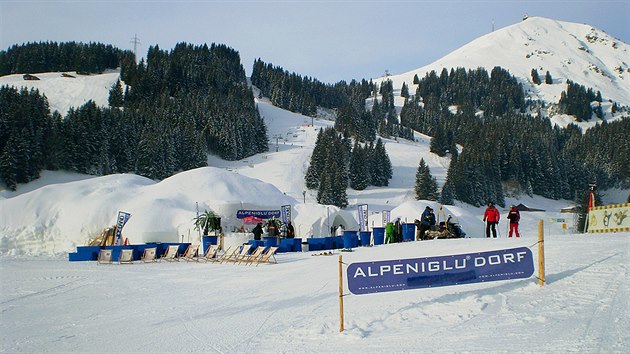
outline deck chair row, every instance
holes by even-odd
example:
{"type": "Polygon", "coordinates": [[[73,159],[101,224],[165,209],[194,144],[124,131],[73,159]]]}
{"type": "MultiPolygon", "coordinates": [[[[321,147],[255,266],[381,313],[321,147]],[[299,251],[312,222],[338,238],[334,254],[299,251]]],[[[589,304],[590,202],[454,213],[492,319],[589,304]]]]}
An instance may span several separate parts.
{"type": "MultiPolygon", "coordinates": [[[[181,256],[178,254],[179,246],[170,244],[162,257],[157,258],[157,248],[146,248],[143,253],[140,260],[143,263],[157,262],[161,260],[169,262],[174,262],[183,260],[190,261],[221,263],[231,262],[240,264],[243,263],[247,264],[274,263],[278,264],[275,255],[279,247],[270,247],[258,246],[250,255],[251,245],[247,244],[233,249],[229,248],[223,255],[218,255],[219,246],[211,244],[203,255],[198,257],[199,245],[189,245],[186,250],[181,256]]],[[[129,249],[122,249],[117,264],[133,264],[133,250],[129,249]]],[[[100,250],[97,262],[100,264],[110,264],[114,263],[112,256],[112,250],[100,250]]]]}
{"type": "MultiPolygon", "coordinates": [[[[167,261],[178,261],[182,260],[191,261],[196,261],[211,256],[212,247],[203,256],[197,257],[199,245],[189,245],[184,253],[180,257],[178,254],[179,245],[170,245],[161,258],[157,258],[157,247],[148,248],[144,249],[143,253],[140,259],[141,262],[146,263],[157,262],[163,259],[167,261]]],[[[133,264],[133,250],[129,249],[121,249],[118,261],[115,263],[122,264],[133,264]]],[[[107,250],[100,250],[97,260],[99,264],[113,264],[112,250],[105,249],[107,250]]],[[[219,246],[214,246],[215,255],[211,257],[215,257],[219,246]]]]}
{"type": "Polygon", "coordinates": [[[259,246],[250,253],[252,245],[246,244],[235,248],[232,252],[229,248],[222,256],[217,258],[217,262],[222,263],[227,263],[232,262],[232,263],[249,265],[256,264],[257,266],[262,263],[273,263],[277,264],[277,261],[275,257],[275,254],[279,248],[274,246],[270,247],[259,246]]]}

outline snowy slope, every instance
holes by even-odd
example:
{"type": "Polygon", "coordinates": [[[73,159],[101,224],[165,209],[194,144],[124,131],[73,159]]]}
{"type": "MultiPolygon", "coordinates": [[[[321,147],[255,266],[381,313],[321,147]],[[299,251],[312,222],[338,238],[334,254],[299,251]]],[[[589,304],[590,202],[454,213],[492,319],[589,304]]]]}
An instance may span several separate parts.
{"type": "Polygon", "coordinates": [[[108,106],[109,91],[120,75],[119,70],[111,70],[102,74],[88,75],[77,75],[76,72],[64,72],[74,77],[65,77],[60,73],[56,72],[48,73],[39,73],[35,75],[41,80],[24,80],[22,74],[8,75],[0,77],[0,86],[8,85],[13,86],[18,88],[25,87],[29,89],[36,89],[48,98],[49,105],[51,112],[58,111],[63,117],[71,107],[77,108],[90,100],[94,101],[98,106],[108,106]]]}
{"type": "MultiPolygon", "coordinates": [[[[421,79],[430,71],[435,71],[439,74],[444,67],[448,69],[462,67],[469,69],[484,67],[489,72],[497,65],[509,70],[523,84],[529,98],[555,104],[559,101],[561,92],[566,89],[566,81],[569,80],[600,91],[604,100],[612,100],[623,106],[630,106],[630,46],[622,41],[588,25],[558,21],[541,17],[531,17],[521,22],[501,29],[478,38],[438,60],[430,64],[409,72],[388,77],[393,83],[395,89],[400,90],[404,81],[413,93],[416,87],[413,83],[414,74],[421,79]],[[553,84],[534,85],[531,80],[531,70],[536,68],[543,82],[545,73],[549,71],[553,79],[553,84]]],[[[379,82],[385,78],[377,78],[374,82],[379,82]]]]}

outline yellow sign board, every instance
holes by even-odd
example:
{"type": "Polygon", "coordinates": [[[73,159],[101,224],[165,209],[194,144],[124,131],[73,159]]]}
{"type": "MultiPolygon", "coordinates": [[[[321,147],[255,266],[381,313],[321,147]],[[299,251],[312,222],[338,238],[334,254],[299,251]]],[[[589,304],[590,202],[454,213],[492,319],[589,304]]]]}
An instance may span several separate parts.
{"type": "Polygon", "coordinates": [[[590,211],[588,215],[588,232],[591,233],[616,232],[621,232],[630,231],[630,203],[626,203],[624,204],[618,204],[594,207],[590,211]]]}

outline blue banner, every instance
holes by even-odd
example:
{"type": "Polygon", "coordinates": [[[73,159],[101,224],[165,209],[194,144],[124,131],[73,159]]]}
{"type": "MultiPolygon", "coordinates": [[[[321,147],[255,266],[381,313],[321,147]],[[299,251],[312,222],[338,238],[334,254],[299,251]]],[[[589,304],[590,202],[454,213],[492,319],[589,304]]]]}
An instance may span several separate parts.
{"type": "Polygon", "coordinates": [[[258,217],[264,219],[276,218],[280,218],[281,214],[281,210],[238,210],[237,213],[237,217],[238,219],[242,219],[249,216],[253,216],[258,217]]]}
{"type": "Polygon", "coordinates": [[[532,251],[528,248],[522,247],[511,249],[456,255],[410,259],[369,262],[353,263],[348,266],[347,273],[349,290],[355,295],[392,291],[455,285],[523,278],[528,278],[534,273],[534,265],[532,251]]]}
{"type": "Polygon", "coordinates": [[[292,219],[291,212],[291,205],[285,205],[281,207],[282,217],[282,222],[285,224],[292,219]]]}
{"type": "Polygon", "coordinates": [[[130,218],[131,214],[125,212],[119,211],[117,219],[116,230],[114,242],[114,245],[120,245],[123,243],[122,240],[122,230],[129,218],[130,218]]]}

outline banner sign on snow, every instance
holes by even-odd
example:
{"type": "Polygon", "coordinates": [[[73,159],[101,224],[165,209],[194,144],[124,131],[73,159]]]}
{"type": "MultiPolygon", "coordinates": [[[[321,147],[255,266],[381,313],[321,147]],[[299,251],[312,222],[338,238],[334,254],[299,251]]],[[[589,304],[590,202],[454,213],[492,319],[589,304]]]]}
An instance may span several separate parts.
{"type": "Polygon", "coordinates": [[[276,218],[280,218],[281,214],[281,210],[238,210],[236,215],[238,219],[242,219],[249,216],[253,216],[258,217],[264,219],[276,218]]]}
{"type": "Polygon", "coordinates": [[[291,205],[285,205],[281,207],[282,217],[282,221],[285,225],[288,221],[291,221],[291,205]]]}
{"type": "Polygon", "coordinates": [[[121,237],[122,233],[122,230],[129,218],[130,218],[131,214],[125,212],[119,211],[117,219],[116,230],[114,245],[121,245],[122,243],[121,237]]]}
{"type": "Polygon", "coordinates": [[[362,205],[358,205],[358,213],[359,225],[360,231],[367,231],[368,229],[368,205],[366,204],[360,204],[362,205]]]}
{"type": "Polygon", "coordinates": [[[385,226],[386,226],[386,224],[390,222],[390,211],[387,210],[383,210],[382,213],[382,225],[385,226]]]}
{"type": "Polygon", "coordinates": [[[350,291],[356,295],[383,292],[484,282],[523,278],[529,278],[534,272],[534,265],[532,251],[528,248],[523,247],[511,249],[466,254],[410,259],[352,263],[347,267],[348,286],[350,291]]]}

